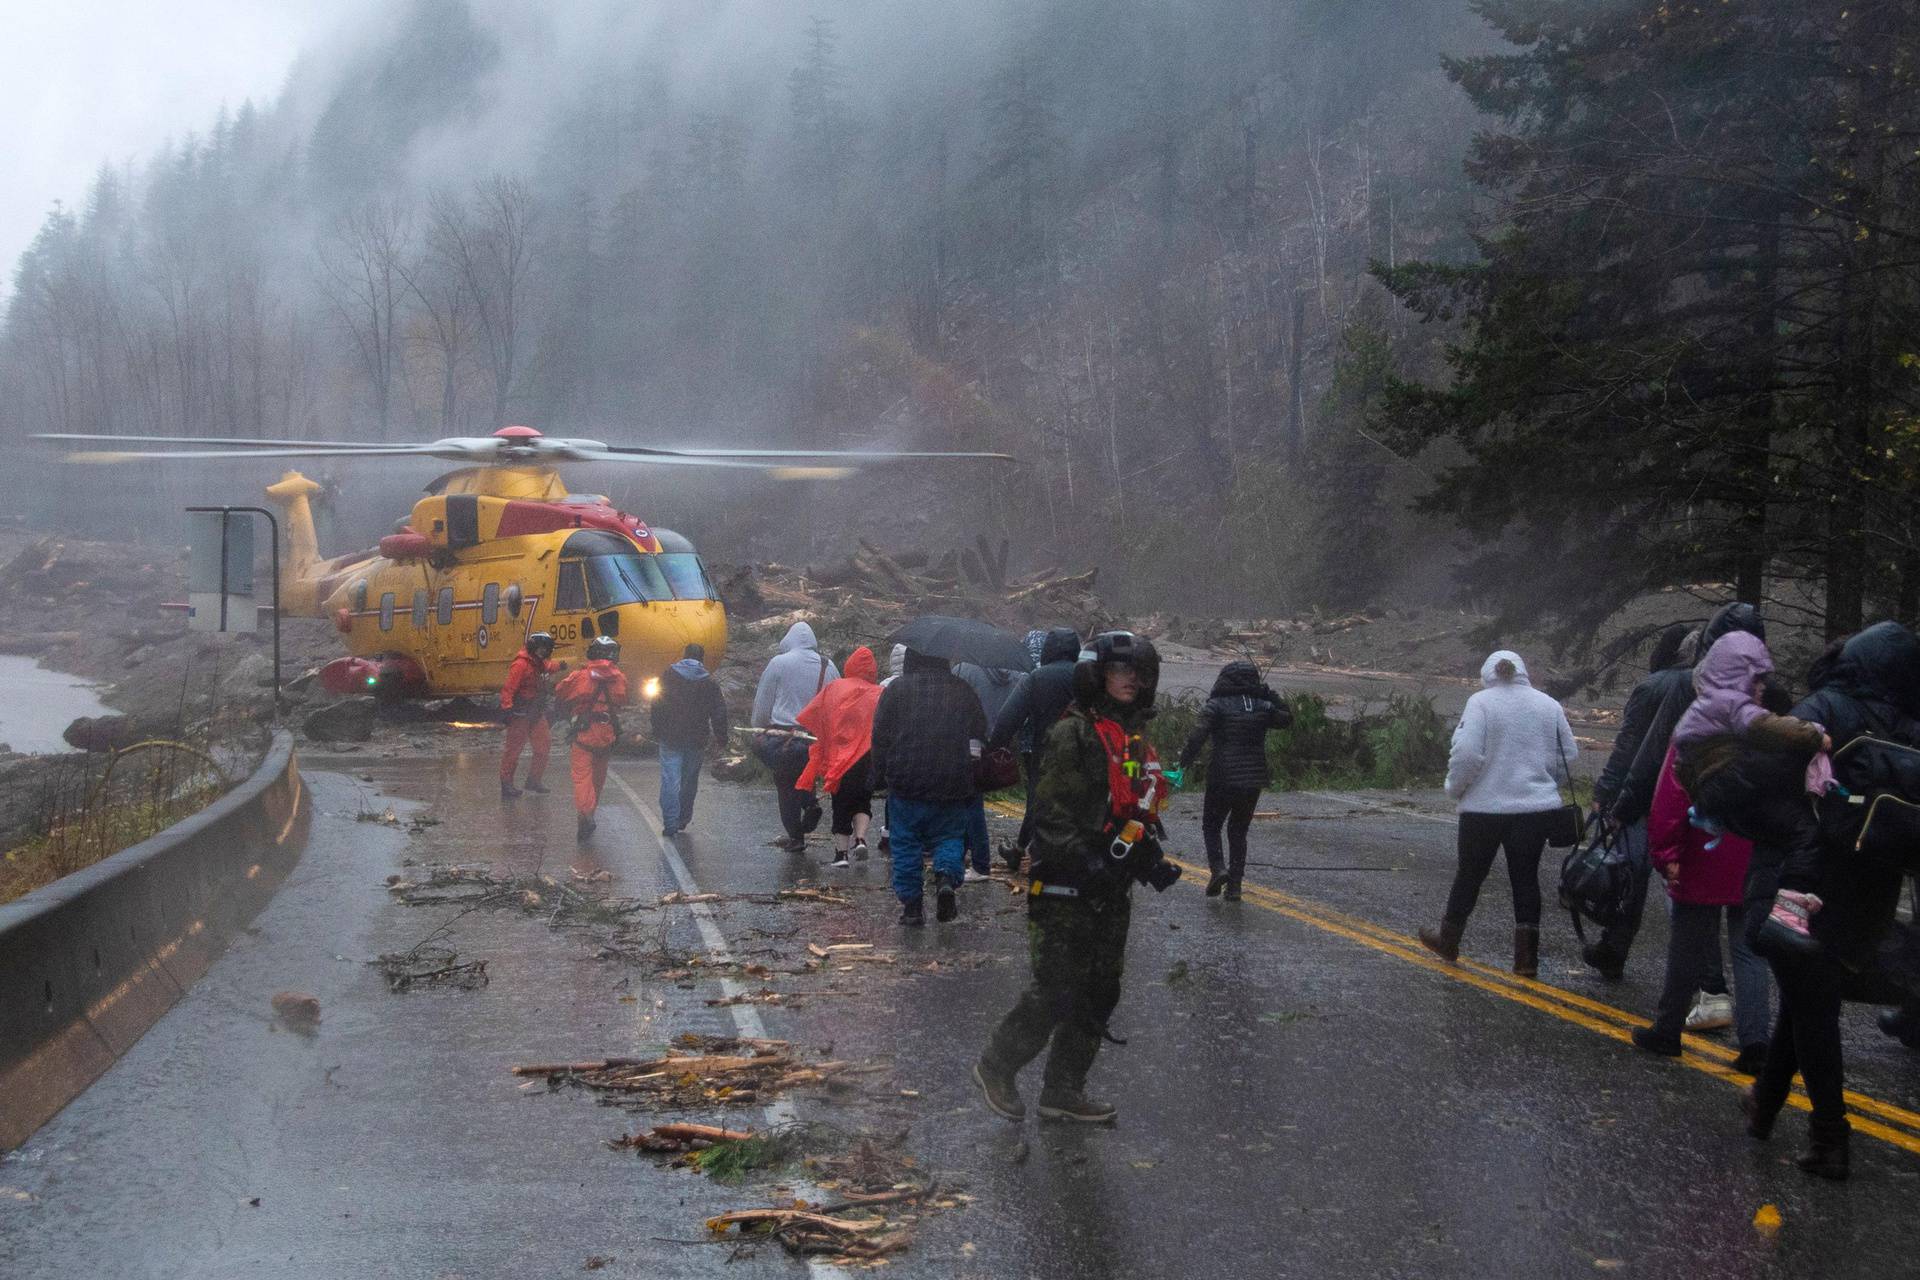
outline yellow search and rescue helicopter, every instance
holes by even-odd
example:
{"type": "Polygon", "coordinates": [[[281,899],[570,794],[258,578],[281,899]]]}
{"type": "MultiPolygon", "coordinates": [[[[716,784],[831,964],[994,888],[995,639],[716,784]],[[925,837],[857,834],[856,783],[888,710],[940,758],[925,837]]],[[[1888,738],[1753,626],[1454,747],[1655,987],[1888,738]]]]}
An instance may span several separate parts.
{"type": "Polygon", "coordinates": [[[697,642],[717,664],[727,644],[726,612],[702,561],[688,539],[614,508],[605,497],[569,493],[554,467],[558,462],[609,462],[760,469],[782,478],[832,478],[865,464],[920,459],[1006,459],[999,454],[735,449],[667,449],[548,437],[528,426],[507,426],[489,436],[409,444],[49,434],[39,440],[92,447],[68,454],[69,461],[109,463],[170,459],[436,457],[467,464],[434,480],[402,525],[369,550],[327,559],[321,555],[309,500],[322,486],[293,470],[265,490],[284,509],[288,559],[278,602],[284,615],[331,618],[350,653],[321,669],[322,683],[332,691],[369,690],[392,697],[442,697],[497,693],[525,636],[543,630],[555,637],[555,656],[579,665],[588,641],[603,634],[620,640],[621,664],[635,690],[650,698],[664,669],[697,642]]]}

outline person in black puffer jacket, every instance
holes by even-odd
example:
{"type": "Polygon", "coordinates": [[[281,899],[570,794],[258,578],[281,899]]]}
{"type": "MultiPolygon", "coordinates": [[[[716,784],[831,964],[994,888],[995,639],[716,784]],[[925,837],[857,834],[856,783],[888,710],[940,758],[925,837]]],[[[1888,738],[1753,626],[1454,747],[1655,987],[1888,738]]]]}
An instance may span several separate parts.
{"type": "MultiPolygon", "coordinates": [[[[1073,673],[1080,656],[1081,642],[1077,631],[1059,626],[1046,632],[1035,670],[1021,677],[993,719],[989,745],[995,748],[1006,747],[1019,738],[1027,793],[1026,814],[1015,842],[1019,854],[1024,854],[1031,845],[1040,742],[1073,702],[1073,673]]],[[[1018,855],[1008,853],[1010,862],[1018,855]]]]}
{"type": "Polygon", "coordinates": [[[1178,761],[1182,772],[1191,765],[1210,739],[1213,745],[1203,805],[1203,836],[1211,873],[1207,896],[1225,895],[1228,901],[1238,901],[1247,855],[1247,836],[1253,812],[1269,777],[1265,734],[1291,725],[1292,715],[1282,697],[1263,682],[1257,668],[1251,662],[1235,661],[1223,668],[1178,761]],[[1230,860],[1223,858],[1221,837],[1224,824],[1230,860]]]}
{"type": "MultiPolygon", "coordinates": [[[[1893,929],[1901,882],[1900,869],[1847,857],[1850,845],[1825,843],[1819,893],[1824,904],[1813,920],[1813,933],[1822,945],[1817,956],[1769,956],[1780,995],[1779,1010],[1764,1069],[1743,1098],[1751,1137],[1768,1137],[1787,1098],[1795,1072],[1802,1076],[1811,1105],[1808,1151],[1795,1162],[1803,1171],[1841,1180],[1848,1176],[1850,1127],[1845,1104],[1840,1012],[1847,990],[1872,966],[1877,946],[1893,929]]],[[[1837,754],[1861,735],[1920,745],[1920,639],[1899,623],[1880,622],[1864,630],[1818,662],[1808,678],[1814,690],[1793,709],[1793,716],[1823,725],[1837,754]]],[[[1757,842],[1745,889],[1750,938],[1756,934],[1778,889],[1783,858],[1757,842]]]]}

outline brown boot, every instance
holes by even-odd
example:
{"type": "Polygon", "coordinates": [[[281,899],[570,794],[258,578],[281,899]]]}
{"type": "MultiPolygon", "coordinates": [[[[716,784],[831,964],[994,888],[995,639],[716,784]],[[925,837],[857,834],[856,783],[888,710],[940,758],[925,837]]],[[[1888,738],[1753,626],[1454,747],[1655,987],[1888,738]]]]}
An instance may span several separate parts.
{"type": "Polygon", "coordinates": [[[1535,978],[1538,972],[1539,934],[1538,926],[1519,925],[1515,927],[1513,971],[1515,975],[1528,978],[1535,978]]]}
{"type": "Polygon", "coordinates": [[[1449,963],[1457,962],[1460,941],[1464,932],[1465,921],[1444,916],[1437,931],[1420,929],[1418,935],[1423,945],[1449,963]]]}

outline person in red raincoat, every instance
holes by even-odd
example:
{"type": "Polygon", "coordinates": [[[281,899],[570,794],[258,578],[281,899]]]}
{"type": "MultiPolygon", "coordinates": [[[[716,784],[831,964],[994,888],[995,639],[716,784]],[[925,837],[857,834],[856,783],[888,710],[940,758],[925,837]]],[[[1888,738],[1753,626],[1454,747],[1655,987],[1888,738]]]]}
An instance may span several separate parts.
{"type": "Polygon", "coordinates": [[[525,790],[538,794],[548,793],[543,781],[550,753],[551,737],[547,719],[548,705],[552,694],[550,677],[566,670],[566,663],[553,661],[554,639],[548,632],[530,633],[524,646],[513,660],[499,701],[507,717],[507,729],[500,769],[500,787],[503,800],[522,793],[513,781],[523,750],[532,747],[525,790]]]}
{"type": "Polygon", "coordinates": [[[810,795],[816,782],[822,783],[832,799],[833,867],[849,866],[849,854],[863,861],[869,857],[866,835],[870,822],[873,797],[869,758],[875,714],[882,691],[877,681],[877,660],[867,647],[858,647],[848,656],[843,677],[826,684],[798,714],[797,723],[814,737],[807,765],[794,786],[810,795]]]}
{"type": "Polygon", "coordinates": [[[618,666],[619,644],[610,637],[600,636],[588,643],[586,666],[564,677],[554,695],[571,718],[571,776],[578,821],[577,837],[584,841],[593,831],[600,790],[604,784],[612,750],[620,734],[616,710],[628,700],[628,680],[618,666]]]}

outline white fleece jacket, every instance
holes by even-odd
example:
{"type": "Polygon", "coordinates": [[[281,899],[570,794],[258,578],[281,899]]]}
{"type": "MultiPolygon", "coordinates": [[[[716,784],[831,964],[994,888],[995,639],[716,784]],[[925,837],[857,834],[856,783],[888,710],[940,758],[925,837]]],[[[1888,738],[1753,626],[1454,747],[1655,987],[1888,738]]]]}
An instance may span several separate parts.
{"type": "Polygon", "coordinates": [[[1517,654],[1502,650],[1489,655],[1480,671],[1485,688],[1470,698],[1453,735],[1445,787],[1462,812],[1507,814],[1550,811],[1564,803],[1559,788],[1565,762],[1570,763],[1579,754],[1564,712],[1554,699],[1531,687],[1524,663],[1517,654]],[[1503,679],[1494,673],[1502,659],[1512,662],[1516,675],[1503,679]]]}

